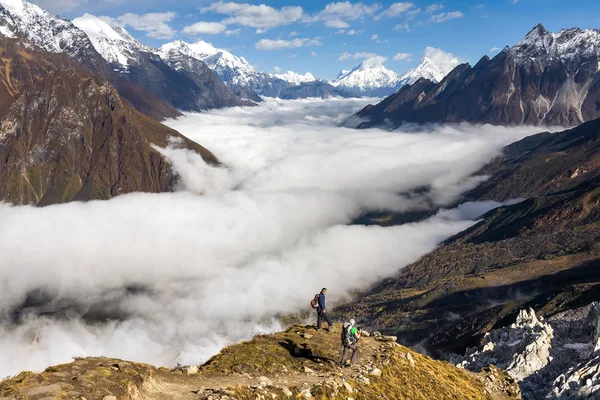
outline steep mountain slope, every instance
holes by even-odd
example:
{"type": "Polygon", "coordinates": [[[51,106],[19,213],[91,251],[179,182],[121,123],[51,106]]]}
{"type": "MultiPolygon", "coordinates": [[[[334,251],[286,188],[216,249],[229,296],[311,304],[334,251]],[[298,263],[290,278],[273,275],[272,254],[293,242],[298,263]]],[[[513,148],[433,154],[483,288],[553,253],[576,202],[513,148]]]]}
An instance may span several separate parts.
{"type": "Polygon", "coordinates": [[[133,104],[139,111],[158,120],[181,115],[172,105],[154,96],[142,88],[133,84],[124,77],[120,76],[110,67],[96,50],[85,33],[74,26],[70,21],[56,17],[37,6],[22,0],[0,0],[0,26],[4,27],[0,32],[7,37],[18,35],[25,37],[32,43],[47,51],[55,53],[64,53],[87,66],[92,72],[107,79],[118,89],[119,93],[133,104]]]}
{"type": "Polygon", "coordinates": [[[76,200],[106,199],[120,194],[139,191],[158,192],[171,190],[175,179],[168,163],[152,146],[167,146],[172,139],[177,139],[181,145],[200,153],[207,162],[216,163],[215,157],[205,149],[163,125],[142,115],[120,97],[114,87],[65,55],[49,53],[16,39],[0,38],[0,81],[0,200],[16,204],[28,204],[45,205],[76,200]]]}
{"type": "Polygon", "coordinates": [[[254,101],[262,101],[254,89],[264,80],[266,75],[258,72],[242,57],[238,57],[225,50],[219,49],[204,41],[200,41],[193,43],[187,43],[180,40],[165,44],[155,52],[167,63],[172,66],[177,64],[181,58],[192,59],[200,61],[204,63],[237,95],[244,99],[254,101]]]}
{"type": "Polygon", "coordinates": [[[510,145],[505,148],[503,155],[482,169],[479,173],[492,177],[472,191],[466,194],[467,199],[491,199],[502,200],[535,197],[573,188],[582,183],[600,176],[600,119],[587,122],[573,129],[558,133],[544,133],[529,137],[510,145]]]}
{"type": "Polygon", "coordinates": [[[50,367],[40,374],[24,372],[13,378],[0,382],[0,397],[7,399],[27,398],[33,400],[52,397],[103,399],[116,398],[121,400],[146,399],[199,399],[203,400],[250,399],[345,399],[350,398],[365,399],[383,398],[404,399],[519,399],[521,394],[513,379],[493,367],[479,374],[461,370],[447,363],[436,361],[389,341],[391,337],[362,338],[360,367],[342,369],[338,367],[340,326],[335,326],[332,332],[316,332],[309,326],[293,326],[284,332],[256,337],[251,341],[229,347],[200,367],[191,366],[173,370],[108,358],[78,358],[73,363],[50,367]]]}
{"type": "Polygon", "coordinates": [[[200,61],[188,58],[184,65],[179,65],[179,69],[167,64],[161,57],[154,54],[154,50],[136,40],[124,29],[120,27],[113,27],[99,18],[86,13],[83,17],[74,19],[73,24],[89,36],[95,48],[109,64],[111,68],[127,79],[158,97],[167,101],[178,109],[189,111],[197,111],[205,109],[247,105],[231,92],[207,66],[200,61]],[[182,69],[186,65],[190,69],[182,69]]]}
{"type": "Polygon", "coordinates": [[[600,299],[600,194],[600,176],[598,172],[597,153],[600,131],[600,121],[593,121],[567,132],[551,134],[543,133],[509,146],[504,157],[480,172],[493,174],[491,180],[469,194],[471,199],[490,198],[499,200],[527,195],[532,197],[520,203],[494,210],[485,215],[480,223],[448,240],[444,245],[370,290],[353,303],[343,306],[340,310],[360,316],[366,324],[398,335],[402,342],[412,344],[424,341],[427,347],[442,354],[448,351],[462,351],[495,326],[501,326],[514,317],[520,308],[532,307],[542,315],[546,316],[600,299]]]}
{"type": "Polygon", "coordinates": [[[484,56],[473,68],[467,64],[458,66],[438,84],[418,81],[413,85],[404,87],[398,92],[374,106],[368,106],[356,115],[366,120],[361,127],[389,124],[394,127],[404,122],[426,123],[431,122],[453,122],[466,121],[476,123],[548,125],[574,126],[586,121],[600,117],[600,30],[569,29],[554,33],[548,32],[542,25],[538,25],[522,40],[511,48],[507,47],[493,59],[484,56]]]}

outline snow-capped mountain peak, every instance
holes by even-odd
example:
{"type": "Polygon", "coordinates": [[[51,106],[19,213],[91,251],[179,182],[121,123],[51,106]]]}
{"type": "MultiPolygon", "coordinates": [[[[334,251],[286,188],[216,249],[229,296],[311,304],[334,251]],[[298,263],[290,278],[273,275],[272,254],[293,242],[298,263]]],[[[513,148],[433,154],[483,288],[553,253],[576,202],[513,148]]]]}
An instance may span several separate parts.
{"type": "Polygon", "coordinates": [[[539,23],[521,40],[512,47],[510,51],[515,57],[518,63],[537,62],[541,62],[546,65],[559,61],[576,71],[582,63],[583,59],[592,56],[596,56],[600,59],[600,30],[592,29],[583,30],[579,28],[575,28],[562,30],[557,33],[549,32],[539,23]]]}
{"type": "Polygon", "coordinates": [[[287,82],[293,85],[297,86],[303,83],[313,82],[317,80],[310,72],[307,72],[303,75],[297,73],[292,71],[288,71],[282,74],[273,74],[272,76],[287,82]]]}
{"type": "Polygon", "coordinates": [[[448,53],[436,48],[431,47],[427,47],[425,51],[420,64],[416,67],[408,71],[400,77],[400,85],[412,84],[422,78],[427,79],[435,83],[439,82],[453,69],[459,64],[458,58],[452,54],[448,53]]]}
{"type": "Polygon", "coordinates": [[[83,57],[83,53],[87,48],[92,47],[90,41],[85,33],[77,28],[69,21],[58,17],[44,10],[38,6],[30,3],[24,0],[0,0],[0,5],[5,11],[0,14],[0,23],[3,27],[1,32],[10,36],[11,33],[19,32],[25,36],[34,44],[47,51],[58,53],[65,53],[76,58],[83,57]]]}
{"type": "Polygon", "coordinates": [[[166,61],[172,63],[180,55],[184,55],[202,61],[222,79],[227,85],[236,86],[242,84],[247,84],[257,79],[258,74],[252,66],[242,57],[238,57],[226,50],[216,48],[212,44],[202,41],[198,41],[194,43],[189,43],[179,40],[164,45],[156,52],[166,61]]]}
{"type": "Polygon", "coordinates": [[[371,57],[363,61],[358,66],[347,72],[338,76],[338,78],[329,83],[332,85],[356,94],[375,95],[380,95],[393,89],[396,85],[398,81],[398,75],[393,71],[389,70],[383,66],[382,59],[378,57],[371,57]]]}
{"type": "Polygon", "coordinates": [[[137,61],[139,52],[143,52],[150,53],[152,50],[135,39],[123,28],[118,26],[113,26],[104,19],[90,14],[86,14],[73,20],[74,25],[86,33],[95,48],[108,63],[126,66],[133,61],[137,61]]]}

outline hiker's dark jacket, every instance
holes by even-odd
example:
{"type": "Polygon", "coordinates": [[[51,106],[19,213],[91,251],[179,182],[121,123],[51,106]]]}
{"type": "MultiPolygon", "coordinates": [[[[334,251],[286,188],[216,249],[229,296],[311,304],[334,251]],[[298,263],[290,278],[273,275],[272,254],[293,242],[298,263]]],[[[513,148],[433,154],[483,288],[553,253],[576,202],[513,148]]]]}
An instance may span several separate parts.
{"type": "Polygon", "coordinates": [[[318,303],[320,311],[321,310],[325,310],[326,308],[325,297],[326,296],[322,293],[319,294],[318,303]]]}

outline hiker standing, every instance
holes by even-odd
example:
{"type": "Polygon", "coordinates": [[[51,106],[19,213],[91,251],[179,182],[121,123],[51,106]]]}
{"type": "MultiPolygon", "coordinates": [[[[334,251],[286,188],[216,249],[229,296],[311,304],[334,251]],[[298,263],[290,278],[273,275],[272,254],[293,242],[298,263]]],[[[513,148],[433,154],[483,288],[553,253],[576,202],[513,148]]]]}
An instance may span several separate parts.
{"type": "Polygon", "coordinates": [[[327,313],[326,302],[326,298],[327,288],[323,288],[318,296],[317,319],[317,325],[316,329],[319,330],[321,329],[322,321],[325,320],[328,325],[327,331],[333,325],[331,320],[327,313]]]}
{"type": "Polygon", "coordinates": [[[348,322],[344,323],[342,330],[341,337],[343,348],[341,363],[341,367],[345,367],[349,351],[352,350],[352,355],[350,359],[350,366],[357,362],[358,356],[358,342],[361,336],[361,329],[354,326],[356,321],[352,319],[348,322]]]}

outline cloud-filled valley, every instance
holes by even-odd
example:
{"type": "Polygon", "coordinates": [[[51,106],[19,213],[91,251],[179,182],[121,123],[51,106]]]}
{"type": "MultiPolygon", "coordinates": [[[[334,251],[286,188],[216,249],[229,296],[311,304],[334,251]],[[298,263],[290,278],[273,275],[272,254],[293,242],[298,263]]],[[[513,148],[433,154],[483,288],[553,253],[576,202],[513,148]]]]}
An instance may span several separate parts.
{"type": "Polygon", "coordinates": [[[430,126],[393,131],[374,129],[358,131],[341,126],[345,118],[365,105],[366,99],[294,100],[268,100],[259,107],[226,109],[188,115],[166,123],[212,151],[224,165],[212,168],[195,154],[179,148],[176,142],[162,151],[179,177],[179,189],[176,193],[124,195],[111,200],[50,206],[45,208],[0,206],[0,377],[28,369],[37,370],[84,355],[105,355],[162,365],[201,363],[226,345],[278,327],[277,316],[305,310],[313,294],[324,286],[329,287],[332,302],[395,272],[436,247],[442,240],[470,226],[478,215],[496,204],[466,204],[454,210],[443,210],[425,221],[392,227],[351,225],[363,213],[387,210],[401,212],[434,207],[450,207],[460,194],[485,178],[470,176],[508,144],[540,130],[534,127],[522,128],[463,125],[430,126]]]}

